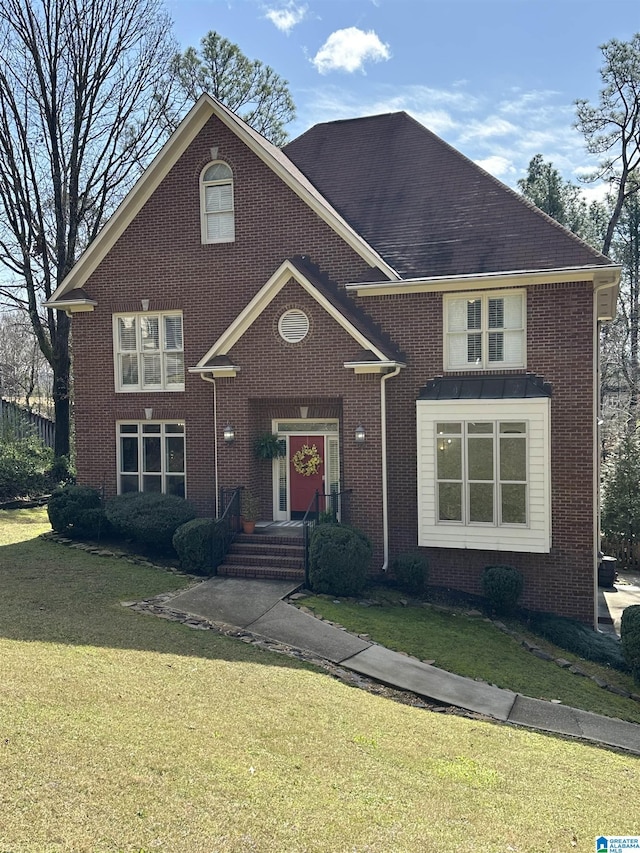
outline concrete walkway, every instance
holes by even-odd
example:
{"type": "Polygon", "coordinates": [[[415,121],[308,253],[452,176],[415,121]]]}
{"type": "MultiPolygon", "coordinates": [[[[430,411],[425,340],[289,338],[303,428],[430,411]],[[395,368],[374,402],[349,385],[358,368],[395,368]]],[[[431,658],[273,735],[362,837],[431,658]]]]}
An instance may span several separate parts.
{"type": "Polygon", "coordinates": [[[216,622],[221,622],[309,652],[369,678],[441,703],[480,713],[501,721],[550,732],[573,736],[624,749],[640,756],[640,725],[598,715],[545,701],[532,699],[451,673],[369,642],[307,614],[283,600],[298,587],[286,581],[268,581],[214,577],[171,599],[170,607],[216,622]]]}
{"type": "Polygon", "coordinates": [[[620,637],[621,617],[624,609],[632,605],[640,605],[640,575],[632,572],[621,571],[612,587],[598,587],[598,620],[599,630],[620,637]]]}

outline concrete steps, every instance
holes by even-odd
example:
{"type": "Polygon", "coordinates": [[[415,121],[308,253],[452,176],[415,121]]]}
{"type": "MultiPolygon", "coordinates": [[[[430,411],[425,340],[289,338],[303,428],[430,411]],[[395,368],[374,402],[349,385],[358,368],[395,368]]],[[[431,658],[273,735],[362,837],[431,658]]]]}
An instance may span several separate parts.
{"type": "Polygon", "coordinates": [[[218,576],[286,580],[304,582],[304,549],[301,537],[295,536],[256,534],[240,534],[235,539],[223,562],[217,569],[218,576]]]}

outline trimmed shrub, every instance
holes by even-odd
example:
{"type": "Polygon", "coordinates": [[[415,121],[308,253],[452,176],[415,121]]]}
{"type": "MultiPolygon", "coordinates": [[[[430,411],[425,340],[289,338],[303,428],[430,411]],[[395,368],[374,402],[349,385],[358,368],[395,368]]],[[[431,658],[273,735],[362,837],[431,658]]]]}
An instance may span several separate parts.
{"type": "Polygon", "coordinates": [[[171,551],[173,535],[179,527],[194,518],[196,513],[192,505],[184,499],[176,496],[153,493],[144,493],[136,492],[116,496],[107,501],[105,508],[106,515],[116,534],[141,544],[157,552],[171,551]]]}
{"type": "Polygon", "coordinates": [[[640,605],[631,605],[622,612],[621,623],[621,645],[623,654],[636,682],[640,683],[640,605]]]}
{"type": "Polygon", "coordinates": [[[15,438],[10,435],[5,435],[0,442],[0,502],[22,497],[41,495],[47,493],[49,484],[47,473],[54,461],[54,454],[52,449],[45,446],[38,436],[32,435],[22,438],[15,438]]]}
{"type": "Polygon", "coordinates": [[[629,668],[623,656],[620,643],[615,637],[599,633],[583,623],[553,614],[530,612],[528,622],[533,631],[556,645],[573,653],[584,659],[605,665],[623,672],[627,672],[629,668]]]}
{"type": "Polygon", "coordinates": [[[75,483],[75,470],[68,456],[55,457],[51,466],[48,470],[46,476],[53,489],[54,488],[62,485],[75,483]]]}
{"type": "Polygon", "coordinates": [[[414,552],[403,554],[395,558],[391,565],[391,569],[399,585],[408,592],[413,595],[422,595],[425,591],[427,586],[429,569],[428,562],[425,557],[415,550],[414,552]]]}
{"type": "Polygon", "coordinates": [[[110,532],[102,504],[100,492],[87,486],[69,485],[55,490],[49,500],[47,508],[49,520],[53,530],[71,538],[97,538],[110,532]]]}
{"type": "Polygon", "coordinates": [[[523,589],[523,577],[518,570],[510,566],[497,565],[485,567],[481,579],[482,589],[488,606],[491,611],[498,614],[509,614],[515,610],[523,589]]]}
{"type": "Polygon", "coordinates": [[[176,531],[173,537],[173,547],[179,557],[181,566],[185,571],[194,574],[206,576],[215,575],[217,567],[221,562],[227,550],[227,544],[224,526],[211,519],[195,518],[180,526],[176,531]]]}
{"type": "Polygon", "coordinates": [[[359,595],[364,588],[372,555],[372,547],[368,538],[360,531],[347,525],[337,523],[316,525],[311,537],[309,555],[309,578],[312,589],[316,592],[343,596],[359,595]]]}

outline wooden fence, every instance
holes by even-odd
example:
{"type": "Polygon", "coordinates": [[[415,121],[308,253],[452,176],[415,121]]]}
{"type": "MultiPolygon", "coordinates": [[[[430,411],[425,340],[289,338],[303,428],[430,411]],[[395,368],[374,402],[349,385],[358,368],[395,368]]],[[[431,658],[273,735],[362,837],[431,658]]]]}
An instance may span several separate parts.
{"type": "Polygon", "coordinates": [[[54,448],[55,430],[55,423],[47,418],[20,408],[17,404],[0,399],[0,420],[9,427],[12,433],[18,437],[25,437],[34,433],[38,435],[47,446],[54,448]]]}
{"type": "Polygon", "coordinates": [[[601,545],[602,553],[617,559],[617,570],[640,571],[640,541],[633,539],[612,539],[604,538],[601,545]]]}

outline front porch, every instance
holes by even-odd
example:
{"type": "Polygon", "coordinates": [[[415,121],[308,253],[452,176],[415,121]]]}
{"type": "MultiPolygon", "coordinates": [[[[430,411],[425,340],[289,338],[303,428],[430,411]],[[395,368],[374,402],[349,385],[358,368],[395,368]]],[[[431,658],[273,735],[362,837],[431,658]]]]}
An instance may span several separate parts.
{"type": "Polygon", "coordinates": [[[218,576],[286,580],[304,585],[305,580],[305,550],[301,526],[298,535],[284,529],[279,532],[262,532],[264,528],[257,529],[254,534],[239,533],[234,539],[223,561],[217,568],[218,576]]]}

